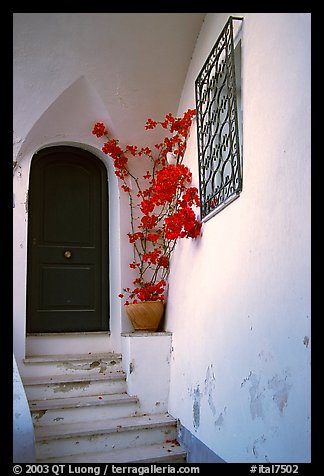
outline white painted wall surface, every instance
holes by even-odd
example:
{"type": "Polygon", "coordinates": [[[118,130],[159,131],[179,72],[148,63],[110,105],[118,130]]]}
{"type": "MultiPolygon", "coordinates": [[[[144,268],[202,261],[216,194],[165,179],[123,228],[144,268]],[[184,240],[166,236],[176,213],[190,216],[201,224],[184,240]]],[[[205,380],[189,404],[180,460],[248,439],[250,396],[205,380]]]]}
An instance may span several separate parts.
{"type": "Polygon", "coordinates": [[[35,444],[34,429],[31,415],[27,399],[16,362],[15,356],[13,354],[13,463],[35,463],[36,458],[35,453],[35,444]]]}
{"type": "MultiPolygon", "coordinates": [[[[310,462],[310,254],[311,247],[310,236],[310,41],[311,19],[309,13],[247,13],[237,15],[244,16],[242,54],[243,133],[243,192],[238,199],[203,225],[203,234],[200,240],[180,242],[173,257],[165,329],[173,332],[169,410],[194,435],[227,462],[310,462]]],[[[194,105],[194,81],[230,14],[209,13],[198,39],[181,98],[179,113],[194,105]]],[[[186,160],[194,172],[194,181],[197,186],[196,130],[193,126],[186,160]]]]}
{"type": "Polygon", "coordinates": [[[163,332],[148,333],[144,332],[131,332],[122,334],[122,359],[123,369],[126,375],[128,394],[139,397],[140,413],[164,413],[168,411],[168,404],[170,377],[170,359],[172,339],[171,333],[163,332]]]}
{"type": "MultiPolygon", "coordinates": [[[[132,327],[122,310],[121,301],[117,296],[125,285],[124,274],[129,274],[129,263],[132,257],[127,235],[129,231],[129,212],[126,194],[120,192],[110,159],[101,152],[102,141],[91,135],[91,128],[96,121],[104,121],[113,135],[122,139],[123,145],[148,143],[144,125],[148,117],[176,111],[180,94],[193,47],[205,13],[199,13],[14,13],[13,21],[13,160],[18,162],[13,181],[14,198],[13,221],[13,344],[18,366],[23,373],[22,361],[26,352],[26,291],[28,215],[26,209],[30,165],[33,154],[45,146],[64,144],[85,148],[103,160],[108,168],[109,188],[111,339],[107,340],[107,350],[120,351],[120,332],[132,331],[132,327]],[[155,67],[158,58],[159,68],[155,67]]],[[[58,347],[54,345],[47,351],[57,353],[58,347]]],[[[69,346],[66,350],[71,352],[73,347],[69,346]]]]}
{"type": "MultiPolygon", "coordinates": [[[[310,30],[310,13],[245,13],[244,18],[242,54],[243,68],[243,124],[244,144],[243,191],[239,199],[203,225],[203,237],[194,242],[188,240],[180,243],[173,258],[165,330],[172,331],[171,380],[169,410],[194,435],[227,462],[259,461],[290,462],[309,461],[310,455],[310,30]]],[[[13,330],[15,355],[19,367],[25,354],[27,223],[28,217],[25,207],[32,153],[47,145],[62,144],[78,145],[100,155],[101,144],[89,134],[89,124],[99,119],[112,124],[131,143],[135,141],[148,116],[168,112],[174,104],[178,82],[173,82],[173,68],[165,69],[158,88],[155,82],[146,90],[145,76],[150,78],[153,62],[145,43],[134,43],[131,56],[125,43],[124,65],[118,56],[111,58],[108,54],[109,39],[116,38],[116,29],[108,30],[102,14],[53,14],[17,14],[14,24],[14,158],[20,163],[14,174],[13,243],[13,330]],[[134,118],[134,101],[143,91],[134,90],[134,79],[143,84],[145,98],[133,129],[125,119],[134,118]],[[143,57],[144,50],[148,66],[130,77],[124,66],[143,57]],[[174,91],[167,96],[160,93],[163,84],[174,91]]],[[[129,246],[126,237],[129,223],[126,214],[119,215],[119,207],[126,209],[124,194],[119,201],[117,184],[110,163],[106,161],[110,179],[111,273],[114,350],[120,351],[120,333],[131,330],[117,297],[128,261],[129,246]]],[[[182,93],[179,113],[194,105],[194,81],[230,14],[209,13],[199,35],[182,93]]],[[[193,172],[193,182],[197,185],[196,129],[192,128],[186,159],[193,172]]],[[[156,40],[158,31],[174,47],[182,42],[163,25],[157,30],[152,19],[144,26],[156,40]]],[[[164,57],[153,43],[154,58],[164,57]]],[[[133,35],[143,30],[129,26],[133,35]]]]}
{"type": "MultiPolygon", "coordinates": [[[[98,148],[98,141],[91,134],[90,126],[96,121],[97,117],[101,117],[108,122],[112,122],[99,96],[89,82],[82,75],[58,97],[31,128],[14,157],[18,164],[14,172],[13,247],[13,343],[18,367],[23,377],[24,371],[22,360],[28,350],[25,340],[26,328],[27,240],[28,227],[27,196],[29,185],[29,173],[31,161],[34,153],[46,146],[57,145],[70,145],[86,149],[104,161],[107,168],[109,197],[109,223],[110,227],[109,238],[110,269],[113,277],[110,281],[110,314],[116,318],[111,320],[111,338],[107,335],[106,344],[103,349],[102,341],[96,346],[93,339],[92,352],[109,351],[120,351],[121,314],[120,305],[120,300],[117,296],[121,286],[120,281],[120,257],[119,194],[117,180],[113,170],[112,163],[98,148]]],[[[47,353],[72,353],[81,351],[74,345],[68,345],[60,349],[55,342],[47,348],[47,353]]],[[[43,98],[44,102],[48,95],[44,94],[43,98]]]]}

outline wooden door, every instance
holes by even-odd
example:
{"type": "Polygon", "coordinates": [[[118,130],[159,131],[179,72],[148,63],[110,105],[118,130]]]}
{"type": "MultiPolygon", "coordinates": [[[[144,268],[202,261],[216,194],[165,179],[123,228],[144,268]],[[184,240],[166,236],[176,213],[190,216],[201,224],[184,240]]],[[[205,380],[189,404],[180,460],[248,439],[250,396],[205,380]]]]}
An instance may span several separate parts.
{"type": "Polygon", "coordinates": [[[40,151],[33,157],[31,166],[28,205],[28,260],[27,283],[27,333],[54,333],[104,331],[109,329],[108,286],[108,201],[106,168],[100,160],[87,151],[69,146],[55,146],[40,151]]]}

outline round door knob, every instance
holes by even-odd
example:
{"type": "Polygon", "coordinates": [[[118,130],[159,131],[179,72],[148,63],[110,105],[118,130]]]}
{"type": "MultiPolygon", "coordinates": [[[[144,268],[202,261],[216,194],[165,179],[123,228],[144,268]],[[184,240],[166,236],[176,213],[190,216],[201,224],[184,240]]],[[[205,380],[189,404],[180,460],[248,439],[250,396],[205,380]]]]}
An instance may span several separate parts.
{"type": "Polygon", "coordinates": [[[72,254],[70,250],[68,250],[64,252],[64,257],[68,259],[71,258],[72,254]]]}

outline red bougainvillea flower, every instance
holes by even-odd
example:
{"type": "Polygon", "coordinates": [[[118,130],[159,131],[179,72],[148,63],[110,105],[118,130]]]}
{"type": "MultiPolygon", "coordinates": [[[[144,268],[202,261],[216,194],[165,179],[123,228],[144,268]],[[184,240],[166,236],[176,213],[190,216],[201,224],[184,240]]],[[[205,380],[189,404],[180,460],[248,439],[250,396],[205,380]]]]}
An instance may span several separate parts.
{"type": "Polygon", "coordinates": [[[105,154],[109,154],[113,159],[118,159],[123,153],[122,149],[118,146],[118,141],[114,139],[112,139],[103,144],[102,150],[105,154]]]}
{"type": "Polygon", "coordinates": [[[97,122],[94,126],[92,130],[92,134],[96,135],[99,139],[100,138],[108,134],[108,132],[103,122],[97,122]]]}
{"type": "Polygon", "coordinates": [[[160,239],[160,235],[156,233],[148,233],[147,236],[147,240],[148,240],[155,243],[156,242],[160,239]]]}
{"type": "Polygon", "coordinates": [[[196,216],[194,209],[200,205],[198,189],[191,185],[192,175],[188,167],[182,164],[192,121],[196,113],[196,109],[189,109],[180,117],[175,117],[170,113],[166,114],[164,120],[159,122],[148,117],[145,127],[146,131],[154,129],[159,125],[170,133],[161,142],[156,144],[154,154],[150,147],[139,147],[135,145],[126,145],[124,149],[119,145],[119,140],[109,137],[108,130],[103,122],[98,122],[93,126],[92,134],[99,138],[105,137],[106,141],[102,147],[102,151],[112,159],[115,173],[121,183],[121,189],[128,194],[130,209],[131,229],[128,234],[128,239],[133,248],[133,259],[129,264],[129,268],[138,274],[133,280],[133,288],[127,287],[118,296],[123,299],[127,295],[126,304],[150,300],[154,301],[159,300],[164,302],[171,255],[179,238],[197,238],[201,232],[201,222],[196,216]],[[150,161],[151,167],[145,171],[142,177],[136,177],[132,171],[135,165],[129,168],[129,163],[137,158],[143,159],[150,161]],[[169,151],[175,158],[175,164],[169,165],[166,158],[169,151]]]}
{"type": "Polygon", "coordinates": [[[150,118],[148,118],[146,124],[145,128],[148,129],[154,129],[156,127],[157,123],[158,122],[154,121],[150,118]]]}
{"type": "Polygon", "coordinates": [[[136,156],[137,150],[137,146],[135,146],[127,145],[126,147],[126,151],[127,149],[131,154],[132,156],[136,156]]]}

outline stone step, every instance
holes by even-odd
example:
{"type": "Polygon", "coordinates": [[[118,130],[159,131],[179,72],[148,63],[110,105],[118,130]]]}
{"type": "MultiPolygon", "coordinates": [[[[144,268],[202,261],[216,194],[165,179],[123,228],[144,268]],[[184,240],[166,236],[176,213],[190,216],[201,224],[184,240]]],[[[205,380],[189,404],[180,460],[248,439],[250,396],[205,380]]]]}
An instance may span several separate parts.
{"type": "Polygon", "coordinates": [[[28,356],[23,360],[24,364],[24,377],[56,375],[63,374],[75,374],[75,373],[88,371],[92,373],[102,373],[104,374],[118,371],[122,371],[122,359],[121,354],[111,352],[109,353],[89,353],[87,354],[69,354],[47,355],[28,356]]]}
{"type": "Polygon", "coordinates": [[[83,373],[79,372],[75,374],[67,375],[58,375],[35,377],[24,377],[23,382],[28,400],[40,400],[69,397],[77,397],[83,395],[95,395],[99,396],[103,394],[107,394],[126,393],[127,388],[126,383],[126,377],[123,371],[118,371],[105,374],[97,373],[83,373]]]}
{"type": "Polygon", "coordinates": [[[106,420],[110,418],[118,418],[135,415],[138,408],[138,399],[125,393],[123,394],[110,394],[83,396],[42,400],[29,400],[29,406],[31,411],[33,422],[35,427],[52,424],[57,425],[61,423],[90,422],[97,420],[106,420]]]}
{"type": "Polygon", "coordinates": [[[186,463],[186,451],[178,444],[176,440],[172,441],[167,440],[159,444],[153,444],[131,448],[127,448],[119,450],[113,450],[109,451],[70,455],[62,457],[49,458],[45,460],[38,460],[38,463],[77,463],[82,464],[86,463],[90,464],[111,463],[121,464],[134,463],[186,463]]]}
{"type": "Polygon", "coordinates": [[[103,353],[110,352],[114,352],[112,341],[110,333],[105,331],[106,332],[54,333],[47,333],[43,334],[39,333],[35,334],[28,334],[26,338],[26,356],[41,356],[45,354],[65,354],[65,352],[79,354],[87,354],[90,352],[103,353]]]}
{"type": "Polygon", "coordinates": [[[48,425],[35,428],[36,459],[44,461],[49,458],[97,452],[107,452],[113,450],[118,450],[156,444],[161,444],[176,439],[177,433],[177,420],[167,413],[162,414],[156,414],[126,417],[117,419],[94,421],[86,425],[82,422],[67,424],[63,423],[59,425],[48,425]]]}

